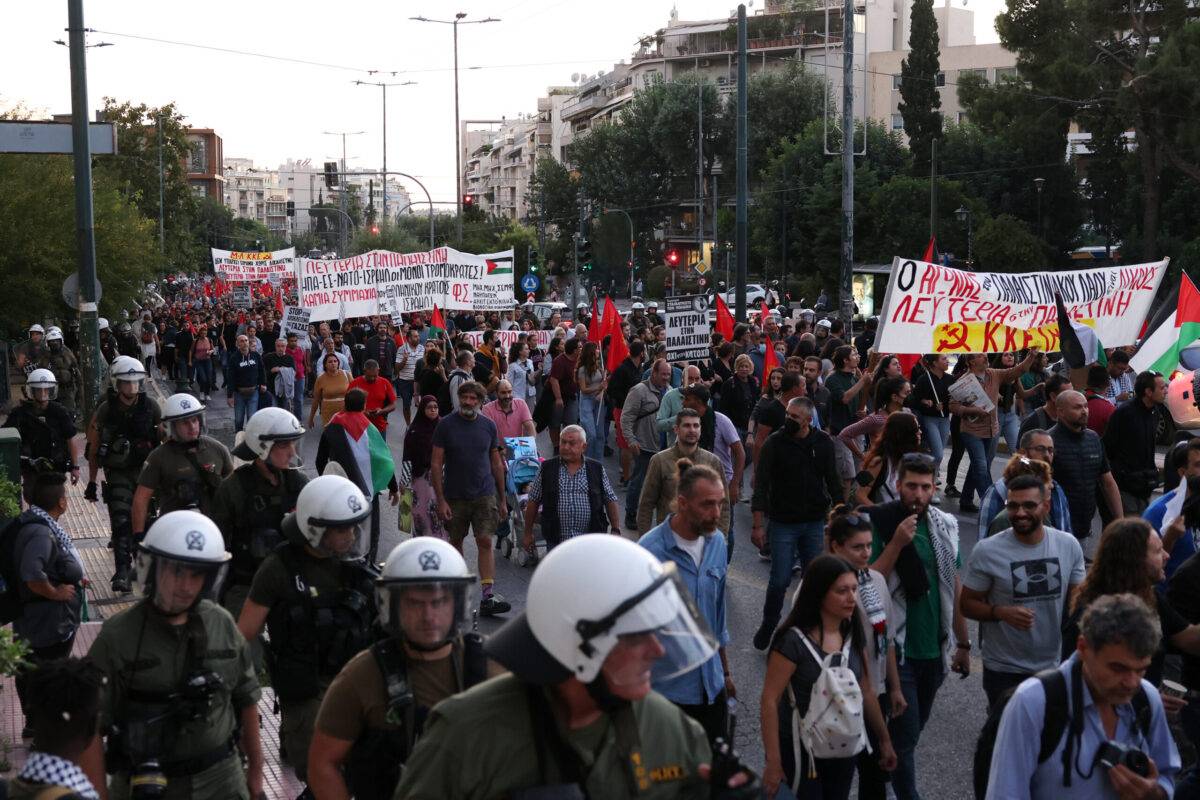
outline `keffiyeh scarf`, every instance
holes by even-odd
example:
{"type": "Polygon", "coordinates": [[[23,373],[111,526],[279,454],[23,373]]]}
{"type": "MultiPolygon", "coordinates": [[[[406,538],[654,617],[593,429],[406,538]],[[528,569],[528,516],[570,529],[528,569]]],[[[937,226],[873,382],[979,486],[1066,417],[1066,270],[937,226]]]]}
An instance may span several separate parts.
{"type": "Polygon", "coordinates": [[[30,783],[63,787],[88,800],[99,800],[99,795],[81,769],[72,762],[47,753],[32,751],[17,778],[30,783]]]}
{"type": "Polygon", "coordinates": [[[48,512],[37,506],[31,504],[29,510],[43,521],[50,529],[60,547],[70,554],[82,567],[83,562],[72,540],[68,534],[48,512]]]}

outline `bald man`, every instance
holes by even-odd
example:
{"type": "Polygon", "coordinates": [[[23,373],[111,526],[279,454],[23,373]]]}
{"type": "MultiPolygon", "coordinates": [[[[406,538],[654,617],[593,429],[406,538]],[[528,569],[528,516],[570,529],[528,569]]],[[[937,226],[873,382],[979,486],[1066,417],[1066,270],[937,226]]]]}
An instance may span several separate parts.
{"type": "Polygon", "coordinates": [[[1081,540],[1089,537],[1097,508],[1098,493],[1102,495],[1114,517],[1123,516],[1119,490],[1113,477],[1101,439],[1095,432],[1087,428],[1088,410],[1086,398],[1076,390],[1062,391],[1056,399],[1058,423],[1049,430],[1055,449],[1053,468],[1054,477],[1066,494],[1074,535],[1081,540]]]}
{"type": "Polygon", "coordinates": [[[481,412],[495,424],[501,440],[510,437],[536,435],[536,428],[527,404],[523,399],[514,397],[513,387],[508,380],[499,380],[496,389],[497,399],[484,405],[481,412]]]}
{"type": "Polygon", "coordinates": [[[675,441],[674,427],[676,423],[676,418],[683,405],[682,388],[696,384],[702,384],[702,378],[699,368],[694,365],[687,365],[684,369],[682,381],[680,387],[673,388],[667,391],[663,398],[656,416],[656,424],[659,431],[666,434],[668,447],[672,446],[675,441]]]}

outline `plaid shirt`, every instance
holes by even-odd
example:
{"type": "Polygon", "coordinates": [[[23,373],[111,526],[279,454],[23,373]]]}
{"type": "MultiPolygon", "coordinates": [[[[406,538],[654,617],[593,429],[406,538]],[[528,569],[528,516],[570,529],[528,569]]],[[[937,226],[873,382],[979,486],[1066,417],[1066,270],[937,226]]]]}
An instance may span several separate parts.
{"type": "MultiPolygon", "coordinates": [[[[606,532],[588,530],[591,513],[588,500],[586,461],[573,475],[564,466],[558,470],[558,514],[563,540],[585,533],[606,532]]],[[[540,504],[542,500],[542,482],[545,469],[544,463],[529,490],[529,499],[540,504]]],[[[616,497],[605,470],[601,467],[602,490],[606,501],[615,503],[616,497]]]]}

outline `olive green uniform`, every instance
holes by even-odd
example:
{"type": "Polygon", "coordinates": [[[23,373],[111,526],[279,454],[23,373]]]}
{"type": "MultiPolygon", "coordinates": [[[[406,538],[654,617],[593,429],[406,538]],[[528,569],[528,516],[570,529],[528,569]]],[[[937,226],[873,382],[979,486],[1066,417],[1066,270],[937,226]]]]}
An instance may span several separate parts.
{"type": "Polygon", "coordinates": [[[132,405],[124,405],[111,389],[106,399],[95,412],[95,421],[99,436],[97,458],[104,471],[103,498],[109,513],[115,566],[118,574],[129,571],[133,552],[132,507],[133,497],[144,462],[160,441],[161,410],[158,403],[141,392],[132,405]]]}
{"type": "Polygon", "coordinates": [[[241,711],[259,701],[260,690],[246,643],[227,611],[204,599],[191,612],[204,627],[203,649],[193,644],[195,624],[171,625],[145,600],[105,621],[88,654],[108,678],[101,704],[101,727],[108,732],[106,762],[113,776],[110,787],[111,800],[128,798],[130,769],[139,761],[156,754],[168,779],[167,800],[223,800],[250,798],[240,760],[231,746],[241,711]],[[196,670],[210,671],[220,677],[222,683],[205,705],[171,697],[196,670]],[[214,763],[188,775],[189,767],[210,759],[214,763]],[[144,722],[166,712],[168,716],[157,722],[144,722]],[[158,748],[158,753],[136,752],[148,748],[158,748]]]}
{"type": "Polygon", "coordinates": [[[325,691],[343,666],[369,643],[374,615],[371,578],[365,569],[339,559],[314,557],[297,545],[286,545],[269,555],[255,574],[248,596],[253,603],[268,609],[269,657],[268,664],[281,713],[280,736],[289,761],[300,780],[306,780],[309,745],[325,691]],[[303,596],[297,592],[301,583],[306,588],[303,596]]]}
{"type": "Polygon", "coordinates": [[[38,359],[38,367],[48,369],[54,374],[58,387],[57,400],[75,416],[80,405],[78,393],[81,387],[81,375],[78,360],[73,352],[65,346],[56,346],[52,344],[42,350],[38,359]]]}
{"type": "MultiPolygon", "coordinates": [[[[396,800],[418,800],[507,798],[515,791],[565,782],[550,756],[544,754],[548,775],[541,772],[526,685],[510,674],[492,679],[464,693],[444,700],[431,713],[394,796],[396,800]]],[[[612,717],[606,714],[592,724],[576,730],[566,730],[563,718],[557,714],[559,735],[576,753],[583,769],[586,796],[610,800],[631,797],[630,772],[638,783],[638,798],[708,798],[708,784],[699,777],[698,767],[711,761],[711,751],[703,728],[662,696],[654,692],[631,705],[640,744],[633,758],[621,754],[612,717]]]]}
{"type": "Polygon", "coordinates": [[[150,453],[140,473],[138,485],[153,490],[160,514],[187,509],[195,509],[208,516],[212,515],[214,496],[223,479],[233,473],[233,460],[227,448],[214,438],[203,435],[194,443],[185,443],[169,440],[150,453]]]}

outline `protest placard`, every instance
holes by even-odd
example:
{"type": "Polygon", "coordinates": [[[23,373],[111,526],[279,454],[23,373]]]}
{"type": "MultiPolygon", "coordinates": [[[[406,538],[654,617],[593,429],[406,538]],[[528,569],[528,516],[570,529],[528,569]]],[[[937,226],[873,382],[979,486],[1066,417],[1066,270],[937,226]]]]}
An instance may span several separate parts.
{"type": "Polygon", "coordinates": [[[1048,352],[1060,349],[1055,294],[1061,294],[1070,317],[1093,328],[1104,348],[1134,344],[1167,268],[1168,261],[1094,269],[1051,272],[1007,273],[968,272],[926,262],[895,258],[880,315],[880,328],[875,348],[882,353],[980,353],[1013,352],[1033,346],[1048,352]]]}
{"type": "Polygon", "coordinates": [[[667,345],[667,359],[671,362],[704,360],[711,355],[709,347],[711,340],[710,327],[708,321],[708,302],[706,297],[700,295],[667,297],[665,303],[667,345]]]}
{"type": "Polygon", "coordinates": [[[296,306],[286,306],[284,314],[283,327],[286,333],[295,333],[299,336],[307,336],[309,321],[309,313],[307,309],[303,309],[296,306]]]}
{"type": "Polygon", "coordinates": [[[270,280],[275,286],[284,278],[294,274],[295,264],[295,248],[273,251],[228,251],[211,248],[211,254],[214,272],[222,280],[233,283],[240,282],[259,283],[270,280]]]}
{"type": "Polygon", "coordinates": [[[436,305],[443,310],[505,311],[513,309],[513,251],[476,255],[442,247],[431,251],[405,254],[378,250],[343,259],[325,260],[301,258],[297,270],[300,306],[310,311],[310,321],[384,314],[392,316],[417,311],[429,311],[436,305]]]}
{"type": "Polygon", "coordinates": [[[251,287],[249,284],[240,284],[232,287],[232,298],[234,307],[238,308],[247,309],[251,308],[252,304],[251,287]]]}

